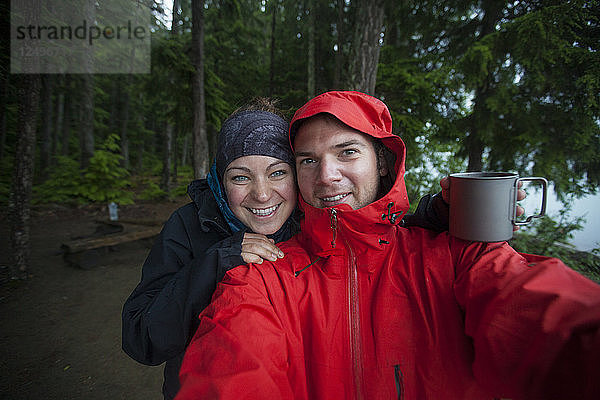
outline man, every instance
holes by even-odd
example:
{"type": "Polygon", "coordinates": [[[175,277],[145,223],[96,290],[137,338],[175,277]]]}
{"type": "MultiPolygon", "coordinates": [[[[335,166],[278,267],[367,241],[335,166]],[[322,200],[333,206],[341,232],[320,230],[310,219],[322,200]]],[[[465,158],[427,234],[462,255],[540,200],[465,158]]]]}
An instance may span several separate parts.
{"type": "Polygon", "coordinates": [[[187,352],[180,373],[182,388],[177,399],[221,398],[282,399],[480,399],[502,397],[518,399],[567,398],[590,399],[600,397],[600,287],[567,268],[558,259],[518,254],[505,243],[471,243],[420,228],[402,228],[398,223],[409,207],[404,182],[404,143],[392,133],[391,117],[384,103],[370,96],[355,92],[329,92],[312,99],[295,114],[290,127],[290,138],[295,152],[301,207],[305,214],[300,233],[282,246],[285,257],[279,261],[238,267],[229,272],[202,316],[200,326],[187,352]]]}

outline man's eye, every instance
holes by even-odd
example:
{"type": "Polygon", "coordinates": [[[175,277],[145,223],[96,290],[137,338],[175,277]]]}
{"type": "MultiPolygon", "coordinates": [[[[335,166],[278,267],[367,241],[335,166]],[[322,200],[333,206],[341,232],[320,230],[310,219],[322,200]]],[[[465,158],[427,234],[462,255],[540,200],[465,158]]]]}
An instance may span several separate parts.
{"type": "Polygon", "coordinates": [[[239,176],[234,176],[230,179],[235,182],[244,182],[248,180],[249,180],[249,178],[245,176],[241,175],[237,175],[239,176]]]}
{"type": "Polygon", "coordinates": [[[299,163],[301,164],[299,165],[305,165],[310,164],[315,162],[315,160],[310,158],[304,158],[306,159],[301,159],[299,163]]]}
{"type": "Polygon", "coordinates": [[[357,152],[357,150],[353,149],[346,149],[342,151],[342,155],[345,156],[351,156],[356,154],[357,152]]]}
{"type": "Polygon", "coordinates": [[[287,171],[283,170],[277,170],[270,174],[271,177],[279,177],[283,176],[287,174],[287,171]]]}

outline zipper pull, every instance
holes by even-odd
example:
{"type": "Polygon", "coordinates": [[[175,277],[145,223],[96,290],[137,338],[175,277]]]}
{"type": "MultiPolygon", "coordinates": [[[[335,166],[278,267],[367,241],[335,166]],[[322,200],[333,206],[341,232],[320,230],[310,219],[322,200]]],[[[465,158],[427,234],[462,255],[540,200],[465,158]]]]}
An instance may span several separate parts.
{"type": "Polygon", "coordinates": [[[332,239],[331,244],[334,249],[336,245],[337,227],[337,211],[335,208],[331,208],[333,209],[330,209],[330,227],[332,231],[332,239]]]}

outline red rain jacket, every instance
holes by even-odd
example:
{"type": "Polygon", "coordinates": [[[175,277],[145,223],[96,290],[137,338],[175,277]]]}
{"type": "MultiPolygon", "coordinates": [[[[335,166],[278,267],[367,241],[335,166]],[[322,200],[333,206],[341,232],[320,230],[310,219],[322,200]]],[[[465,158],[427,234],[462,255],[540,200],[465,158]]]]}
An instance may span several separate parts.
{"type": "Polygon", "coordinates": [[[177,399],[479,399],[498,397],[530,399],[555,398],[600,399],[600,286],[575,273],[557,259],[516,253],[507,243],[473,243],[414,227],[406,229],[397,224],[409,206],[404,182],[404,144],[391,133],[391,118],[384,104],[374,98],[355,92],[333,92],[318,96],[297,112],[292,123],[320,112],[329,112],[350,126],[380,139],[397,154],[395,185],[386,196],[357,211],[343,204],[329,209],[316,209],[301,201],[305,216],[300,234],[280,246],[286,255],[280,261],[236,267],[218,286],[211,305],[201,315],[201,324],[186,354],[180,373],[182,388],[177,399]]]}

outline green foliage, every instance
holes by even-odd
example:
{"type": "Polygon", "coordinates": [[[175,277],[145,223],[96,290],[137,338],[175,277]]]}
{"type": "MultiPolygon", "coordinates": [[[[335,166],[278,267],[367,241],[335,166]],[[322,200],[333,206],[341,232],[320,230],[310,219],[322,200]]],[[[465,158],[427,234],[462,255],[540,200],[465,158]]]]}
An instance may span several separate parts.
{"type": "Polygon", "coordinates": [[[410,58],[402,59],[402,50],[389,46],[384,46],[381,57],[377,90],[384,98],[390,108],[397,133],[403,140],[406,146],[406,173],[405,178],[411,207],[416,206],[418,199],[426,193],[434,193],[440,191],[439,180],[445,175],[465,168],[464,159],[455,155],[460,149],[459,143],[452,140],[445,140],[440,133],[443,129],[449,137],[454,129],[451,122],[461,117],[463,110],[460,106],[461,94],[456,91],[444,93],[441,88],[450,88],[449,72],[443,68],[428,71],[424,65],[410,58]],[[443,97],[448,103],[440,108],[439,103],[443,97]]]}
{"type": "Polygon", "coordinates": [[[173,189],[172,189],[170,193],[171,197],[176,197],[185,196],[187,193],[187,188],[190,181],[185,181],[185,183],[182,183],[177,186],[173,189]]]}
{"type": "Polygon", "coordinates": [[[108,137],[90,160],[89,166],[85,170],[80,171],[78,162],[68,157],[58,157],[56,166],[52,168],[48,179],[40,185],[34,187],[34,203],[58,202],[63,203],[81,203],[94,202],[107,203],[112,201],[122,204],[133,204],[133,194],[126,190],[130,184],[127,170],[120,166],[122,157],[119,153],[118,136],[113,134],[108,137]]]}
{"type": "Polygon", "coordinates": [[[159,185],[151,180],[145,180],[145,188],[138,197],[141,200],[157,200],[164,199],[168,197],[168,193],[161,189],[159,185]]]}
{"type": "MultiPolygon", "coordinates": [[[[439,191],[439,178],[451,172],[465,169],[472,155],[483,155],[483,169],[510,170],[524,174],[547,176],[560,194],[595,192],[600,185],[600,6],[599,0],[495,1],[456,0],[427,1],[386,1],[385,25],[378,68],[376,96],[384,100],[392,112],[395,133],[401,136],[407,146],[406,181],[412,205],[423,193],[439,191]]],[[[317,93],[334,89],[347,89],[343,82],[349,68],[358,1],[301,2],[289,0],[247,1],[216,1],[205,2],[204,32],[205,104],[209,144],[226,116],[255,96],[272,96],[281,100],[281,107],[293,111],[307,100],[308,15],[318,15],[314,44],[317,93]]],[[[182,1],[179,29],[171,32],[163,23],[153,19],[152,73],[136,75],[99,75],[94,78],[94,142],[102,143],[116,133],[127,134],[131,170],[149,180],[133,190],[146,200],[163,197],[154,178],[161,174],[165,146],[163,138],[167,124],[174,126],[173,159],[177,163],[179,185],[171,195],[183,194],[192,177],[189,156],[193,121],[190,0],[182,1]]],[[[87,171],[79,171],[81,119],[80,98],[82,90],[81,77],[68,74],[56,80],[53,96],[53,138],[58,138],[54,155],[65,154],[50,171],[48,181],[34,187],[34,201],[66,202],[117,201],[130,189],[126,170],[122,169],[115,138],[99,151],[87,171]],[[58,98],[64,99],[62,118],[71,125],[59,127],[58,98]]],[[[9,78],[5,104],[7,127],[0,177],[0,202],[6,203],[12,178],[12,153],[18,134],[16,130],[19,100],[14,89],[15,79],[9,78]]],[[[44,139],[38,133],[37,158],[44,139]]],[[[161,13],[158,5],[152,17],[161,13]]]]}
{"type": "Polygon", "coordinates": [[[146,174],[153,176],[160,176],[162,171],[162,161],[156,153],[145,152],[141,155],[142,159],[142,169],[141,173],[146,174]]]}
{"type": "Polygon", "coordinates": [[[82,190],[84,184],[84,180],[80,173],[79,162],[71,158],[63,156],[58,156],[56,163],[51,169],[47,180],[41,184],[33,187],[33,196],[32,200],[33,204],[46,203],[84,204],[87,200],[83,197],[82,190]]]}
{"type": "Polygon", "coordinates": [[[565,203],[565,209],[556,217],[545,216],[535,221],[525,229],[521,229],[510,242],[511,246],[520,252],[532,254],[539,254],[559,258],[568,266],[594,280],[600,283],[600,247],[590,252],[576,251],[569,243],[573,237],[573,233],[582,229],[585,222],[583,217],[570,218],[571,208],[565,203]]]}
{"type": "Polygon", "coordinates": [[[159,186],[160,174],[162,166],[158,160],[159,167],[156,174],[134,177],[133,189],[137,194],[135,199],[138,200],[148,201],[170,199],[187,195],[187,185],[194,179],[192,166],[188,165],[180,166],[178,169],[177,182],[180,182],[176,187],[171,189],[168,193],[159,186]]]}
{"type": "Polygon", "coordinates": [[[407,166],[407,171],[405,175],[405,180],[411,206],[411,210],[415,208],[420,198],[427,193],[438,193],[441,189],[439,182],[444,176],[456,171],[461,171],[465,169],[465,163],[463,159],[453,156],[456,150],[457,144],[441,144],[432,139],[433,134],[426,132],[407,145],[407,158],[406,162],[407,166]]]}
{"type": "Polygon", "coordinates": [[[269,64],[267,60],[269,48],[266,44],[267,15],[259,10],[259,2],[250,2],[230,1],[208,7],[205,12],[205,52],[206,62],[205,67],[207,84],[206,95],[216,97],[207,101],[207,118],[213,126],[219,127],[224,115],[218,115],[225,105],[226,115],[252,97],[266,94],[268,71],[265,67],[269,64]],[[208,86],[218,89],[220,93],[212,93],[208,86]],[[225,104],[219,104],[219,99],[225,100],[225,104]],[[212,119],[211,114],[215,114],[216,119],[212,119]]]}
{"type": "Polygon", "coordinates": [[[194,179],[194,173],[193,169],[191,165],[185,165],[178,168],[178,172],[177,179],[178,181],[189,182],[194,179]]]}
{"type": "Polygon", "coordinates": [[[13,170],[12,166],[13,158],[5,155],[0,164],[0,205],[7,205],[11,188],[11,181],[13,170]]]}
{"type": "Polygon", "coordinates": [[[118,142],[119,138],[116,134],[111,134],[95,153],[83,174],[83,178],[84,182],[81,188],[81,195],[90,201],[95,202],[109,202],[113,201],[122,204],[133,204],[133,195],[123,189],[131,185],[128,179],[129,174],[127,170],[119,165],[123,157],[119,154],[120,148],[118,142]]]}
{"type": "Polygon", "coordinates": [[[408,156],[425,157],[411,141],[426,133],[429,145],[454,143],[454,156],[474,162],[472,167],[487,170],[512,170],[524,174],[550,177],[559,195],[595,193],[600,185],[600,58],[598,46],[600,40],[599,1],[489,1],[485,2],[461,0],[453,2],[405,2],[390,4],[379,68],[377,93],[382,95],[394,113],[394,120],[407,144],[408,156]],[[479,157],[484,161],[482,166],[476,162],[479,157]]]}
{"type": "Polygon", "coordinates": [[[465,76],[476,85],[483,85],[488,78],[489,74],[493,72],[495,58],[492,52],[492,49],[489,44],[482,40],[482,41],[474,43],[473,46],[468,49],[460,61],[460,66],[465,76]]]}

